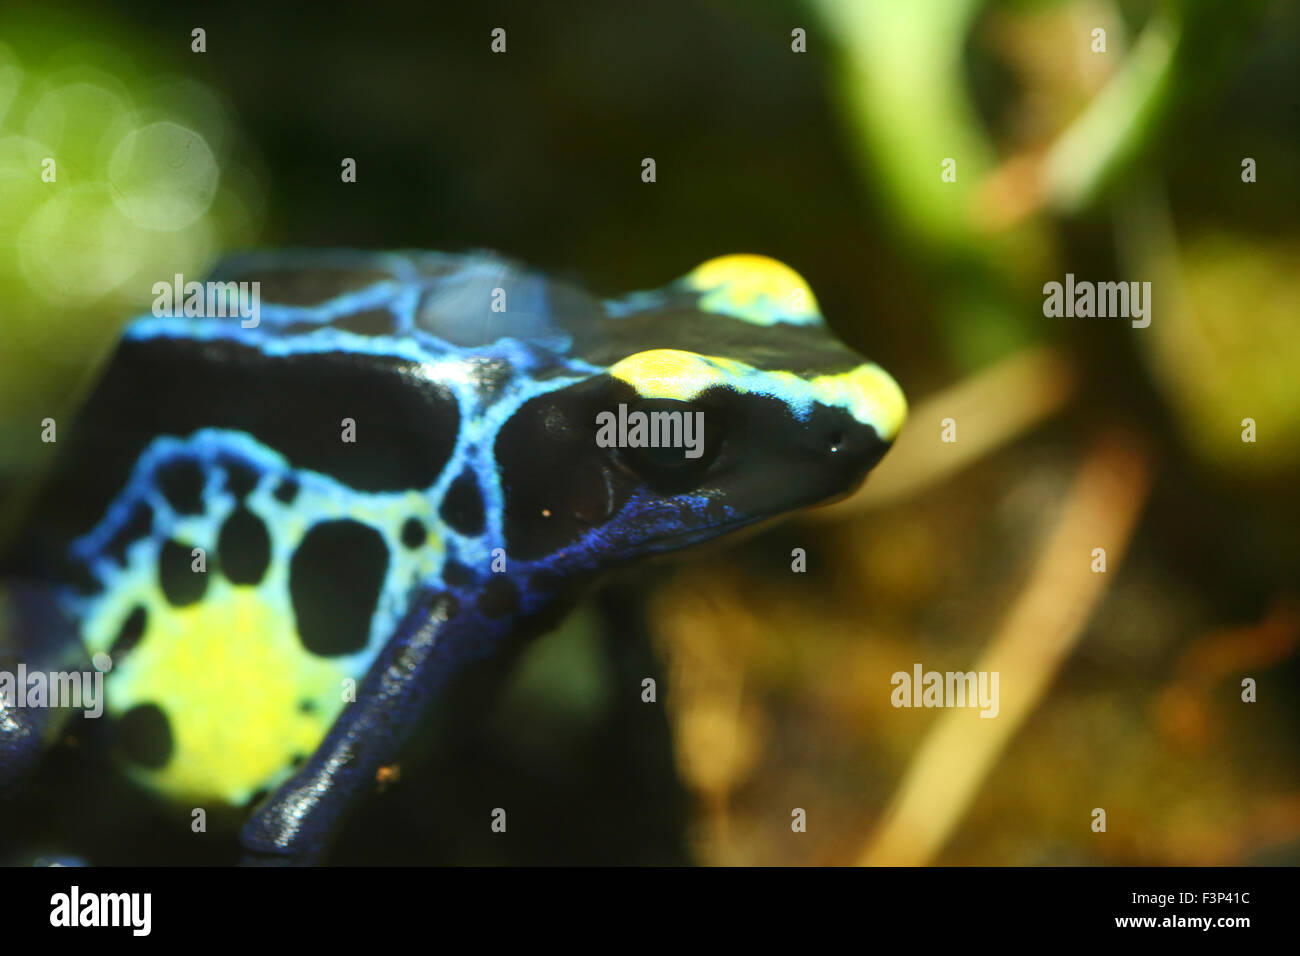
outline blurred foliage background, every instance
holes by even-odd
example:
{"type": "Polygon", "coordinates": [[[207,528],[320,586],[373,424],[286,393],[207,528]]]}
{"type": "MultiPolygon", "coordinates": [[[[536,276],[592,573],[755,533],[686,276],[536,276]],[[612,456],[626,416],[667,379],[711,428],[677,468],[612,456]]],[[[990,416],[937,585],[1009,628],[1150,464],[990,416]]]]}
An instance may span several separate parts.
{"type": "MultiPolygon", "coordinates": [[[[717,254],[752,250],[787,261],[807,278],[837,334],[896,375],[914,406],[904,437],[859,496],[689,562],[612,582],[555,633],[471,676],[344,835],[335,862],[1128,864],[1300,861],[1299,715],[1300,212],[1300,8],[1291,3],[1109,0],[669,0],[651,5],[508,3],[203,7],[134,0],[110,6],[52,3],[0,11],[0,484],[10,520],[52,447],[38,442],[40,419],[70,413],[126,318],[148,305],[154,280],[204,271],[225,251],[250,246],[493,248],[609,294],[658,286],[717,254]],[[918,662],[932,670],[1000,669],[1002,714],[892,708],[890,675],[918,662]],[[1044,282],[1078,279],[1152,282],[1152,322],[1042,316],[1044,282]],[[509,807],[509,837],[489,833],[489,811],[509,807]],[[659,704],[640,701],[645,676],[659,679],[659,704]],[[507,54],[489,52],[492,28],[507,29],[507,54]],[[1242,677],[1258,681],[1258,703],[1240,701],[1242,677]],[[340,182],[342,158],[357,159],[357,183],[340,182]],[[640,181],[641,158],[657,160],[657,183],[640,181]],[[806,549],[808,572],[791,573],[791,549],[806,549]],[[1106,574],[1091,571],[1094,547],[1108,549],[1106,574]],[[807,833],[791,832],[792,809],[807,811],[807,833]],[[939,442],[943,419],[956,422],[957,443],[939,442]],[[193,28],[206,30],[206,53],[191,52],[193,28]],[[1242,419],[1256,420],[1257,442],[1242,442],[1242,419]],[[792,52],[793,29],[806,30],[807,53],[792,52]],[[1107,832],[1090,829],[1096,807],[1107,810],[1107,832]]],[[[233,861],[232,830],[202,835],[104,768],[89,728],[74,728],[31,789],[5,809],[0,854],[79,854],[94,863],[233,861]]]]}

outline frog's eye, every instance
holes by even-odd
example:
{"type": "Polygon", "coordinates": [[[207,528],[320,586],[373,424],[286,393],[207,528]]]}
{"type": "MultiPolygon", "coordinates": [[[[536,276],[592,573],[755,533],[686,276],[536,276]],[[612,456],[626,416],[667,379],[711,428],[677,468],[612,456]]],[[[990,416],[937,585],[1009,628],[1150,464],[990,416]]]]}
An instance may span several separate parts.
{"type": "Polygon", "coordinates": [[[658,399],[638,401],[629,406],[626,415],[627,427],[619,445],[619,459],[645,484],[663,494],[679,493],[698,486],[722,448],[724,431],[717,407],[710,409],[696,403],[658,399]]]}

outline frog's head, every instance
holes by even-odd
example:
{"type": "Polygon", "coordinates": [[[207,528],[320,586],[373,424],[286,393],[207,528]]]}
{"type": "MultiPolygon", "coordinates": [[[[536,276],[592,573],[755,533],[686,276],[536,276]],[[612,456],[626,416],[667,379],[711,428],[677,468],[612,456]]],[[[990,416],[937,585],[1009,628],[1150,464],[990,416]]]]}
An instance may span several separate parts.
{"type": "Polygon", "coordinates": [[[500,431],[495,449],[504,489],[504,529],[511,557],[579,571],[692,545],[800,507],[833,500],[854,490],[890,447],[907,413],[902,390],[887,373],[838,342],[826,328],[810,289],[794,270],[767,258],[744,255],[711,260],[667,288],[603,304],[604,318],[571,323],[572,353],[595,370],[587,378],[541,394],[522,405],[500,431]]]}

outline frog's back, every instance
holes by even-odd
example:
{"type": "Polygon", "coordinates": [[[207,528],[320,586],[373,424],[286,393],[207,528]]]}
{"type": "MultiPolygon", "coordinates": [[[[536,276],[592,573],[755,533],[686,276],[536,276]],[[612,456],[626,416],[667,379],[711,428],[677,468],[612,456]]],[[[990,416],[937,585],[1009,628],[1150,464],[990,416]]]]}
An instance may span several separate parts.
{"type": "MultiPolygon", "coordinates": [[[[231,283],[221,294],[219,315],[187,314],[183,283],[162,314],[134,319],[72,427],[60,431],[58,460],[8,564],[14,570],[17,556],[57,558],[73,540],[89,534],[128,485],[147,451],[161,439],[187,437],[205,429],[226,433],[192,443],[199,460],[174,453],[153,455],[166,510],[192,514],[206,493],[221,489],[208,482],[226,445],[257,444],[280,453],[288,470],[316,472],[364,493],[401,492],[432,487],[452,459],[463,418],[476,412],[493,386],[505,386],[516,364],[537,365],[538,351],[501,345],[503,327],[522,342],[548,340],[548,290],[542,277],[494,257],[434,254],[304,252],[241,256],[224,263],[208,282],[198,310],[211,307],[206,288],[231,283]],[[489,288],[502,288],[513,295],[509,315],[492,315],[489,288]],[[259,296],[254,319],[239,313],[240,291],[255,282],[259,296]],[[346,440],[344,421],[366,424],[356,441],[346,440]]],[[[237,490],[256,476],[244,474],[230,480],[237,490]]],[[[61,560],[51,567],[60,575],[70,571],[61,560]]]]}
{"type": "Polygon", "coordinates": [[[418,585],[440,581],[448,562],[485,564],[492,534],[482,496],[496,492],[479,441],[479,416],[498,393],[564,370],[566,337],[553,331],[547,318],[556,295],[581,308],[580,295],[494,257],[304,252],[242,257],[225,264],[197,290],[155,288],[168,306],[132,322],[75,422],[59,431],[59,457],[5,562],[7,575],[40,583],[90,654],[109,653],[108,716],[119,722],[124,754],[142,776],[165,791],[244,801],[313,749],[341,707],[340,683],[360,679],[418,585]],[[492,312],[492,289],[504,289],[511,307],[505,315],[492,312]]]}

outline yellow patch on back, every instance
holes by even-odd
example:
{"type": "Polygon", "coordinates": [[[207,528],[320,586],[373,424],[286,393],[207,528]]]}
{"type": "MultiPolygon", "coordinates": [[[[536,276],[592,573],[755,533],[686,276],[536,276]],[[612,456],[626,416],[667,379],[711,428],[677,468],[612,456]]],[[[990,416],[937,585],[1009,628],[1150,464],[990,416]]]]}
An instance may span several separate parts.
{"type": "Polygon", "coordinates": [[[161,600],[152,604],[142,642],[107,682],[110,713],[117,717],[137,704],[156,704],[167,717],[173,741],[171,760],[159,770],[132,769],[152,786],[173,797],[216,798],[241,805],[257,790],[275,783],[288,773],[294,755],[308,755],[317,747],[342,705],[341,680],[349,675],[337,662],[308,653],[300,643],[288,605],[271,603],[263,591],[214,579],[202,602],[174,609],[161,600]],[[310,700],[309,713],[301,707],[310,700]]]}
{"type": "Polygon", "coordinates": [[[758,325],[768,326],[780,322],[804,325],[818,323],[821,319],[819,308],[811,289],[797,272],[779,261],[761,255],[735,254],[716,258],[703,263],[685,277],[683,282],[691,288],[704,293],[698,305],[703,310],[733,317],[758,325]]]}

